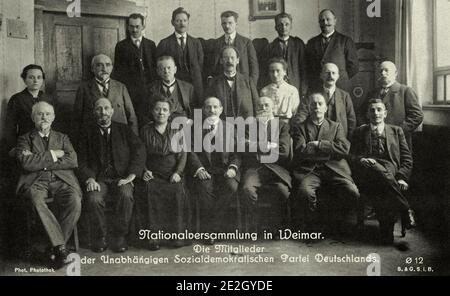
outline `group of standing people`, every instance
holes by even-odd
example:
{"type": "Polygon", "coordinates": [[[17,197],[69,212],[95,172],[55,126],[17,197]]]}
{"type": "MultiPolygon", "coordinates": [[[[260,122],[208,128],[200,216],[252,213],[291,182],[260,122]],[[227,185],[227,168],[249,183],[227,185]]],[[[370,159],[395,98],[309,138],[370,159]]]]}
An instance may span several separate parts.
{"type": "MultiPolygon", "coordinates": [[[[173,11],[172,22],[175,32],[157,44],[144,37],[145,21],[143,15],[133,14],[128,18],[128,37],[116,44],[114,61],[102,53],[92,58],[91,69],[94,77],[80,85],[75,99],[70,137],[51,128],[55,115],[54,101],[40,90],[46,75],[41,67],[35,64],[25,67],[21,76],[28,87],[11,98],[8,104],[6,123],[9,154],[17,159],[22,172],[16,192],[32,202],[49,236],[57,263],[62,266],[67,260],[66,243],[80,215],[82,195],[90,227],[91,247],[94,252],[102,252],[108,247],[107,234],[111,234],[113,251],[122,252],[127,250],[127,237],[133,210],[142,201],[148,228],[153,231],[181,232],[189,228],[191,199],[196,199],[200,216],[201,232],[220,232],[233,196],[237,191],[253,216],[257,216],[259,197],[268,187],[273,190],[271,210],[276,230],[284,227],[283,210],[287,205],[291,208],[293,227],[317,225],[317,210],[323,203],[317,191],[325,185],[337,190],[332,198],[340,213],[360,203],[360,192],[376,197],[372,199],[380,224],[382,242],[392,243],[395,218],[398,212],[409,213],[411,225],[415,223],[413,213],[404,194],[412,167],[411,134],[422,122],[423,116],[416,94],[411,88],[396,82],[396,66],[387,60],[379,66],[380,87],[371,94],[361,110],[354,110],[350,94],[350,79],[358,73],[358,60],[353,40],[335,30],[336,17],[333,11],[326,9],[319,14],[321,33],[304,44],[301,38],[290,36],[293,19],[288,13],[282,13],[275,18],[275,28],[279,36],[264,49],[264,62],[259,62],[251,40],[237,33],[238,14],[232,11],[221,13],[221,19],[224,35],[215,41],[213,67],[204,70],[204,55],[201,42],[188,34],[190,14],[182,7],[173,11]],[[248,119],[254,117],[257,129],[263,131],[264,139],[244,137],[246,152],[237,154],[233,146],[218,150],[215,142],[226,133],[229,117],[248,119]],[[206,120],[201,123],[202,133],[216,149],[190,152],[174,149],[174,138],[181,148],[191,143],[184,132],[171,127],[171,121],[177,118],[193,119],[195,108],[201,108],[206,120]],[[48,208],[44,199],[51,195],[63,211],[54,215],[48,208]],[[109,232],[105,217],[105,207],[112,207],[114,220],[109,232]],[[267,163],[261,160],[272,152],[276,154],[275,161],[267,163]],[[262,82],[265,86],[259,91],[256,86],[262,82]],[[145,197],[135,195],[137,191],[144,192],[145,197]]],[[[160,249],[160,242],[152,240],[147,243],[150,250],[160,249]]],[[[178,248],[190,242],[175,240],[169,244],[178,248]]],[[[226,146],[231,142],[218,142],[226,146]]]]}

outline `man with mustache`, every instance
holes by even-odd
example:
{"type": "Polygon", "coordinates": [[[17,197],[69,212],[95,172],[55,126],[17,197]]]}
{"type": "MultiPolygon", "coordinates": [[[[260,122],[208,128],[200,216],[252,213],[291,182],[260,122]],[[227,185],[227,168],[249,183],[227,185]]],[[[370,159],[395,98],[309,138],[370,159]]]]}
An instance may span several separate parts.
{"type": "Polygon", "coordinates": [[[240,57],[239,52],[234,46],[226,45],[221,52],[221,59],[220,59],[223,71],[222,74],[217,76],[212,79],[207,93],[210,96],[216,97],[220,100],[224,110],[222,114],[222,118],[229,117],[241,117],[246,118],[253,115],[258,95],[254,81],[238,72],[237,67],[240,62],[240,57]]]}
{"type": "Polygon", "coordinates": [[[147,115],[143,110],[144,104],[148,97],[147,87],[153,81],[157,79],[156,72],[156,45],[152,40],[148,39],[143,36],[145,29],[145,19],[143,15],[137,13],[133,13],[128,17],[127,22],[128,35],[127,38],[117,43],[115,47],[114,64],[114,70],[111,77],[125,84],[132,100],[134,109],[138,113],[139,123],[142,127],[143,123],[141,120],[142,116],[147,115]]]}
{"type": "Polygon", "coordinates": [[[57,268],[69,263],[67,257],[69,253],[66,247],[66,243],[70,237],[80,215],[81,209],[81,190],[73,170],[78,168],[77,155],[71,144],[68,136],[53,130],[52,125],[55,115],[53,106],[46,102],[42,101],[33,105],[31,116],[35,125],[35,129],[19,137],[17,142],[16,157],[22,171],[17,187],[17,194],[24,197],[36,211],[43,225],[52,246],[52,252],[55,257],[54,263],[57,268]],[[49,197],[53,197],[57,208],[56,212],[49,209],[45,201],[49,197]]]}
{"type": "Polygon", "coordinates": [[[232,46],[236,48],[239,53],[240,58],[240,62],[237,69],[239,73],[251,79],[255,85],[257,85],[259,76],[259,66],[256,51],[251,40],[237,33],[236,31],[239,14],[233,11],[226,11],[221,14],[221,24],[225,34],[219,38],[215,40],[213,62],[214,60],[214,65],[209,76],[211,77],[219,75],[222,71],[222,61],[221,63],[222,55],[222,48],[225,46],[232,46]]]}
{"type": "Polygon", "coordinates": [[[318,211],[323,210],[323,206],[329,204],[330,210],[331,225],[335,227],[334,231],[341,231],[342,222],[347,211],[359,201],[359,191],[352,179],[349,165],[346,160],[350,149],[350,143],[346,138],[344,129],[340,123],[326,119],[327,103],[323,93],[312,93],[309,97],[309,103],[310,115],[307,120],[302,123],[293,125],[291,129],[291,134],[293,139],[294,153],[292,164],[294,180],[293,185],[295,191],[292,202],[292,212],[294,220],[294,225],[299,226],[303,223],[308,230],[317,230],[319,216],[318,211]],[[323,186],[327,186],[328,191],[336,193],[325,202],[317,193],[323,186]]]}
{"type": "Polygon", "coordinates": [[[356,75],[359,71],[359,65],[357,53],[355,45],[351,38],[340,33],[335,30],[337,19],[335,13],[329,9],[323,9],[319,15],[319,22],[321,30],[321,34],[309,40],[306,46],[306,54],[308,81],[308,86],[313,89],[320,88],[321,83],[320,76],[322,65],[330,62],[336,64],[340,71],[340,79],[338,83],[338,87],[348,92],[351,92],[351,83],[350,79],[356,75]]]}
{"type": "MultiPolygon", "coordinates": [[[[146,103],[144,108],[147,110],[148,115],[151,115],[150,109],[153,104],[152,98],[156,96],[161,95],[168,98],[171,102],[172,109],[171,112],[172,113],[171,117],[174,118],[181,116],[182,117],[192,118],[194,109],[197,105],[195,101],[194,92],[194,87],[189,83],[176,78],[175,76],[178,70],[176,66],[175,61],[172,56],[162,56],[157,59],[157,72],[160,79],[151,84],[149,91],[149,98],[146,103]]],[[[152,120],[150,117],[147,121],[152,120]]]]}
{"type": "Polygon", "coordinates": [[[111,59],[103,53],[92,57],[91,68],[95,78],[82,82],[77,91],[73,112],[72,127],[73,138],[76,143],[76,148],[80,138],[80,133],[97,120],[93,116],[93,107],[95,102],[100,98],[108,98],[115,111],[112,118],[114,121],[128,125],[137,136],[138,130],[138,122],[132,102],[127,89],[125,85],[118,81],[110,78],[113,67],[111,59]]]}
{"type": "MultiPolygon", "coordinates": [[[[380,98],[389,109],[384,123],[400,126],[403,130],[409,147],[411,151],[413,150],[412,145],[412,134],[419,126],[423,121],[424,116],[416,92],[411,88],[396,81],[397,77],[397,69],[395,64],[389,61],[383,61],[378,68],[379,80],[378,78],[379,88],[373,91],[367,98],[380,98]]],[[[366,111],[368,107],[367,100],[366,103],[361,104],[361,108],[359,112],[359,122],[360,124],[368,122],[367,113],[366,111]]]]}
{"type": "MultiPolygon", "coordinates": [[[[175,30],[173,34],[162,40],[160,42],[157,47],[157,57],[164,56],[172,56],[175,60],[177,69],[176,78],[191,83],[194,87],[195,95],[199,100],[203,100],[203,79],[202,75],[203,71],[204,55],[202,46],[200,41],[187,33],[189,26],[190,15],[182,6],[173,11],[171,22],[175,30]]],[[[201,107],[200,103],[197,107],[201,107]]]]}
{"type": "Polygon", "coordinates": [[[144,145],[137,135],[127,125],[112,120],[115,110],[110,100],[106,98],[100,98],[92,105],[92,112],[95,122],[88,126],[83,131],[79,146],[79,178],[84,186],[85,194],[85,203],[90,226],[91,242],[91,247],[94,252],[104,252],[108,245],[106,240],[107,228],[105,214],[106,201],[110,202],[113,210],[114,221],[111,233],[113,244],[113,252],[125,252],[128,248],[126,238],[129,228],[134,202],[134,186],[133,182],[137,176],[142,175],[146,159],[146,154],[144,145]]]}
{"type": "Polygon", "coordinates": [[[412,170],[413,160],[402,128],[385,123],[388,113],[384,102],[380,99],[371,99],[368,104],[367,115],[370,123],[361,126],[354,131],[351,152],[355,179],[362,193],[369,197],[375,208],[376,216],[380,224],[380,239],[382,243],[393,244],[393,230],[397,213],[401,213],[409,219],[410,226],[415,226],[415,220],[414,213],[410,208],[409,204],[402,192],[408,189],[407,182],[412,170]]]}
{"type": "MultiPolygon", "coordinates": [[[[226,122],[220,119],[223,109],[221,102],[218,98],[210,97],[204,101],[203,108],[203,112],[206,117],[204,125],[207,129],[203,129],[203,139],[206,139],[207,144],[211,143],[211,147],[203,147],[203,151],[190,153],[189,158],[191,174],[194,177],[193,188],[199,199],[201,226],[201,232],[223,232],[225,216],[233,195],[237,190],[240,177],[240,160],[239,156],[235,151],[235,147],[230,145],[235,141],[229,138],[230,134],[228,133],[234,130],[234,126],[227,126],[226,122]]],[[[207,244],[214,244],[214,240],[207,240],[207,244]]]]}
{"type": "MultiPolygon", "coordinates": [[[[350,140],[352,136],[353,131],[356,127],[356,117],[351,97],[349,93],[337,87],[336,84],[340,78],[340,71],[336,64],[332,63],[327,63],[323,65],[320,76],[323,83],[321,87],[314,91],[317,92],[322,93],[326,100],[327,104],[327,112],[325,113],[325,117],[332,121],[339,122],[342,126],[346,137],[350,140]]],[[[302,122],[306,119],[305,115],[307,116],[309,112],[298,112],[294,117],[294,121],[302,122]]],[[[308,108],[302,108],[302,110],[308,110],[308,108]]]]}
{"type": "Polygon", "coordinates": [[[242,155],[242,162],[243,172],[241,194],[249,210],[250,222],[250,231],[254,231],[264,223],[263,226],[268,228],[267,230],[274,233],[274,238],[277,238],[279,230],[286,226],[287,220],[286,214],[287,204],[291,186],[291,177],[287,169],[289,160],[290,146],[289,125],[284,121],[280,120],[274,116],[274,104],[272,99],[267,97],[260,97],[257,101],[257,124],[258,132],[255,139],[247,138],[248,149],[242,155]],[[258,210],[258,205],[262,200],[271,203],[270,212],[263,216],[258,210]],[[257,145],[253,151],[251,147],[257,145]]]}

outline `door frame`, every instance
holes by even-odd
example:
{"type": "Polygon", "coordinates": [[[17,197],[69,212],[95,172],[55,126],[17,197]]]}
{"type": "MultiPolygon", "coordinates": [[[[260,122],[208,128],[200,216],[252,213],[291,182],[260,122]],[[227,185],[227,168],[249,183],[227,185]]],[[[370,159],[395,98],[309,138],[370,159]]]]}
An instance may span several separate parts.
{"type": "MultiPolygon", "coordinates": [[[[110,17],[126,18],[133,13],[139,13],[146,16],[146,7],[137,5],[135,2],[124,0],[109,0],[106,6],[105,0],[81,0],[81,18],[84,15],[110,17]]],[[[39,65],[44,65],[45,60],[44,55],[45,55],[44,48],[44,12],[62,13],[66,13],[67,6],[71,3],[59,0],[35,0],[34,12],[35,18],[35,48],[34,53],[35,59],[35,63],[39,65]]]]}

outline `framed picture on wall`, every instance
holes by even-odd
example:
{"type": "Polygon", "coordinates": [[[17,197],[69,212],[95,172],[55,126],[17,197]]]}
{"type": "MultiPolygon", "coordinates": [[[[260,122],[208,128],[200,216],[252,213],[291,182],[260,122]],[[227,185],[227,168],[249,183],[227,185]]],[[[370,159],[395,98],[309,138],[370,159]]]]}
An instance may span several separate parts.
{"type": "Polygon", "coordinates": [[[250,13],[249,20],[263,19],[267,19],[274,18],[278,14],[284,12],[284,0],[250,0],[250,13]]]}

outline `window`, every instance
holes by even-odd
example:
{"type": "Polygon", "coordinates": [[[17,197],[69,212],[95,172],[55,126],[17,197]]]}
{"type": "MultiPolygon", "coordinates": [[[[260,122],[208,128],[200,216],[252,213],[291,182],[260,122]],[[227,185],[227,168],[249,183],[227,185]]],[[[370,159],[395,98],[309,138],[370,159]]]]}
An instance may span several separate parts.
{"type": "Polygon", "coordinates": [[[450,38],[448,37],[448,33],[450,26],[450,0],[434,0],[433,4],[434,20],[433,36],[434,40],[434,80],[434,103],[439,105],[450,104],[450,38]]]}

